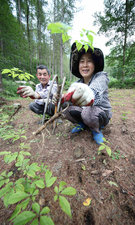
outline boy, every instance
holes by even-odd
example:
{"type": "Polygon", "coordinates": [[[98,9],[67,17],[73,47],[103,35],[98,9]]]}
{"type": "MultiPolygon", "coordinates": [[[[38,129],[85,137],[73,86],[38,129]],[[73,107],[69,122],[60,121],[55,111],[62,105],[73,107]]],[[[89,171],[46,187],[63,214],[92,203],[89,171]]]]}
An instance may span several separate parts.
{"type": "MultiPolygon", "coordinates": [[[[29,97],[36,100],[35,101],[35,102],[30,103],[29,107],[34,113],[39,114],[43,114],[48,94],[49,89],[52,81],[50,81],[50,77],[51,77],[50,73],[47,67],[43,65],[39,65],[36,69],[36,75],[40,83],[36,85],[36,87],[35,91],[29,86],[21,86],[17,92],[22,97],[29,97]]],[[[46,113],[51,116],[54,114],[55,106],[55,105],[51,103],[51,101],[53,96],[57,91],[57,84],[53,84],[52,90],[51,90],[49,102],[46,113]]]]}
{"type": "Polygon", "coordinates": [[[102,52],[99,48],[94,48],[94,52],[89,46],[87,53],[83,47],[78,51],[76,47],[76,43],[73,43],[71,48],[70,61],[70,67],[72,74],[81,79],[71,85],[69,89],[67,94],[64,95],[62,101],[69,101],[74,104],[68,108],[65,113],[65,117],[69,120],[74,123],[79,123],[76,127],[72,129],[71,133],[76,133],[81,131],[87,127],[92,131],[93,137],[97,144],[103,143],[103,135],[101,129],[107,125],[109,121],[112,116],[111,107],[108,97],[108,84],[109,80],[107,74],[108,73],[103,72],[104,66],[104,57],[102,52]]]}

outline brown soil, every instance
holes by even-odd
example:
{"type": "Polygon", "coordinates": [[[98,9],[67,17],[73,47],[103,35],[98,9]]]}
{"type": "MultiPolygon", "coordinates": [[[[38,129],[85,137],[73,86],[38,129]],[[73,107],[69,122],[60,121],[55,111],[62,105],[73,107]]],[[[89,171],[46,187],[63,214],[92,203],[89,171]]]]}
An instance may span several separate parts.
{"type": "MultiPolygon", "coordinates": [[[[31,99],[20,99],[13,102],[8,102],[8,104],[21,103],[22,106],[18,112],[13,116],[12,123],[15,129],[23,127],[26,131],[27,140],[23,139],[14,142],[1,140],[1,146],[0,151],[19,151],[19,145],[22,141],[26,144],[30,143],[30,148],[29,152],[31,153],[32,162],[45,163],[57,179],[56,183],[59,181],[63,181],[67,182],[67,185],[76,188],[77,192],[75,196],[66,197],[70,203],[72,211],[72,219],[62,212],[57,202],[53,201],[54,192],[53,191],[55,183],[51,189],[41,190],[36,202],[40,201],[41,207],[46,205],[50,207],[51,211],[51,217],[56,225],[135,225],[135,138],[135,90],[110,90],[109,93],[113,111],[113,116],[108,126],[103,131],[104,136],[109,142],[107,145],[112,149],[112,157],[109,157],[104,149],[100,155],[98,155],[98,150],[99,146],[94,142],[90,131],[86,130],[78,134],[71,134],[70,131],[73,126],[70,122],[66,120],[58,121],[57,127],[54,134],[52,134],[52,124],[48,125],[41,133],[34,137],[33,133],[42,125],[38,125],[39,117],[33,113],[28,109],[28,105],[31,99]],[[90,206],[84,206],[83,203],[87,198],[92,198],[90,206]],[[44,203],[42,205],[40,200],[44,203]],[[110,181],[115,183],[111,184],[110,181]]],[[[11,224],[8,219],[12,213],[12,207],[5,208],[2,201],[0,201],[0,224],[3,225],[11,224]]],[[[1,158],[1,171],[5,170],[12,170],[13,165],[6,165],[2,157],[1,158]]]]}

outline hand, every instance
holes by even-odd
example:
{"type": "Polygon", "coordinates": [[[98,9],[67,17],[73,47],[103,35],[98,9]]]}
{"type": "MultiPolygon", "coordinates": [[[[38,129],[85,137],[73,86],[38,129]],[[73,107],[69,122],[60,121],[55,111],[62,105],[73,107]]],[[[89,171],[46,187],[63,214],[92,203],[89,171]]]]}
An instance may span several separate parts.
{"type": "Polygon", "coordinates": [[[33,99],[38,99],[39,98],[39,94],[33,90],[30,86],[20,86],[17,90],[17,94],[21,94],[19,95],[24,98],[29,97],[33,99]]]}
{"type": "Polygon", "coordinates": [[[89,106],[93,104],[94,100],[94,94],[93,92],[88,85],[81,83],[76,83],[72,84],[68,90],[67,95],[66,93],[64,97],[63,95],[64,101],[71,101],[74,105],[81,106],[89,106]]]}

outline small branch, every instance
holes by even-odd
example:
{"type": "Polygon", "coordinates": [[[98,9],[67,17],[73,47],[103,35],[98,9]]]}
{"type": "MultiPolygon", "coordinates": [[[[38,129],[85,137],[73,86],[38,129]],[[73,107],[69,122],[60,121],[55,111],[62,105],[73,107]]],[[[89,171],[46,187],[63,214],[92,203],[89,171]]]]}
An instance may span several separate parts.
{"type": "Polygon", "coordinates": [[[14,113],[10,116],[9,121],[11,120],[13,116],[17,113],[22,106],[20,105],[19,104],[17,108],[16,108],[14,113]]]}

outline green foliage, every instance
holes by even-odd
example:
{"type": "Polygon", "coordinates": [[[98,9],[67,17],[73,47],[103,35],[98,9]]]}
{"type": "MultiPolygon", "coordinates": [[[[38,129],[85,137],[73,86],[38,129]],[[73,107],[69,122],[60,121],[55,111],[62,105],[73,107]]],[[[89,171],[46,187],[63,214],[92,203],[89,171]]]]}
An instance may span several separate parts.
{"type": "Polygon", "coordinates": [[[109,88],[113,88],[124,89],[135,88],[135,78],[128,78],[126,79],[122,80],[124,81],[115,79],[110,80],[109,84],[109,88]]]}
{"type": "Polygon", "coordinates": [[[2,108],[1,107],[0,113],[1,111],[0,118],[0,138],[4,140],[8,140],[9,144],[11,142],[13,143],[18,140],[24,138],[22,139],[26,139],[28,138],[24,135],[25,131],[26,130],[22,129],[15,130],[13,126],[8,124],[10,116],[11,115],[13,111],[13,107],[11,106],[6,106],[2,108]]]}
{"type": "Polygon", "coordinates": [[[48,24],[47,29],[51,31],[52,34],[62,34],[62,39],[63,43],[64,43],[70,39],[71,38],[68,34],[67,32],[71,29],[71,27],[63,23],[57,22],[56,23],[52,23],[48,24]]]}
{"type": "Polygon", "coordinates": [[[15,83],[12,78],[8,78],[10,79],[8,80],[4,78],[2,79],[3,89],[4,89],[2,93],[1,93],[3,97],[8,98],[18,97],[17,92],[16,94],[17,90],[18,84],[15,83]]]}
{"type": "MultiPolygon", "coordinates": [[[[89,30],[83,29],[82,30],[80,34],[81,39],[80,41],[78,40],[74,41],[76,42],[76,46],[78,50],[79,51],[82,47],[83,45],[85,50],[87,53],[88,47],[89,46],[93,49],[94,49],[93,44],[93,34],[95,34],[94,32],[89,30]],[[87,38],[87,41],[85,41],[85,38],[87,38]]],[[[57,33],[55,34],[60,33],[62,34],[62,38],[63,42],[64,43],[70,39],[71,37],[66,33],[72,28],[70,27],[65,24],[58,22],[56,23],[54,23],[48,24],[48,30],[50,30],[52,34],[57,33]]]]}
{"type": "Polygon", "coordinates": [[[87,53],[88,47],[89,45],[94,51],[93,43],[93,39],[94,37],[92,36],[96,34],[92,31],[84,29],[83,28],[80,34],[81,40],[80,41],[76,40],[75,43],[76,41],[76,46],[78,50],[79,51],[82,47],[84,44],[84,48],[87,53]],[[86,42],[85,40],[86,38],[86,42]]]}
{"type": "MultiPolygon", "coordinates": [[[[6,208],[10,205],[16,204],[16,207],[13,213],[9,219],[9,221],[12,221],[14,225],[24,225],[30,222],[34,225],[34,224],[38,225],[38,224],[42,225],[47,224],[54,225],[54,223],[50,216],[50,207],[46,206],[42,208],[37,201],[40,189],[51,188],[56,181],[57,177],[53,177],[51,171],[45,166],[43,164],[40,166],[36,163],[30,164],[30,158],[24,158],[32,155],[28,152],[22,151],[13,153],[5,151],[0,153],[0,156],[4,156],[4,161],[9,164],[14,161],[14,164],[17,170],[20,171],[22,176],[18,180],[12,179],[13,175],[12,171],[8,173],[5,171],[1,173],[0,178],[0,186],[1,188],[0,193],[0,197],[3,201],[6,208]],[[27,211],[27,208],[32,209],[27,211]]],[[[76,194],[76,189],[69,187],[64,187],[68,184],[62,180],[59,185],[54,187],[54,192],[56,193],[54,196],[54,201],[59,200],[59,204],[63,212],[67,214],[72,219],[70,204],[64,196],[72,196],[76,194]]]]}
{"type": "Polygon", "coordinates": [[[95,13],[95,20],[94,24],[98,24],[99,25],[99,29],[98,33],[100,34],[102,33],[108,38],[109,38],[107,43],[105,44],[108,46],[113,46],[109,55],[107,58],[107,67],[109,68],[110,76],[116,77],[117,79],[121,78],[122,79],[126,77],[134,77],[135,71],[134,62],[135,64],[134,58],[135,60],[135,44],[134,40],[135,28],[135,13],[134,0],[127,1],[123,1],[115,0],[113,1],[108,0],[104,1],[104,3],[105,8],[104,13],[98,12],[95,13]]]}
{"type": "Polygon", "coordinates": [[[65,182],[61,181],[58,188],[58,186],[55,186],[54,190],[56,194],[54,197],[54,201],[60,200],[59,201],[59,203],[62,210],[71,218],[72,218],[71,210],[70,205],[67,199],[63,196],[61,195],[69,195],[71,196],[76,194],[76,189],[75,189],[71,187],[66,187],[66,188],[64,187],[68,184],[65,182]]]}
{"type": "Polygon", "coordinates": [[[101,143],[98,149],[98,154],[100,154],[103,149],[104,151],[104,148],[109,156],[110,158],[112,153],[112,152],[110,147],[106,144],[104,144],[106,143],[110,143],[104,138],[104,142],[106,142],[104,143],[101,143]]]}
{"type": "Polygon", "coordinates": [[[32,78],[34,78],[34,76],[26,72],[25,73],[21,70],[17,68],[13,68],[11,69],[3,69],[2,71],[2,75],[7,74],[9,75],[7,76],[11,76],[13,79],[18,78],[19,80],[23,80],[27,81],[31,79],[32,78]]]}

